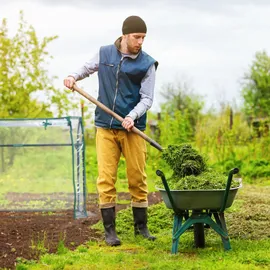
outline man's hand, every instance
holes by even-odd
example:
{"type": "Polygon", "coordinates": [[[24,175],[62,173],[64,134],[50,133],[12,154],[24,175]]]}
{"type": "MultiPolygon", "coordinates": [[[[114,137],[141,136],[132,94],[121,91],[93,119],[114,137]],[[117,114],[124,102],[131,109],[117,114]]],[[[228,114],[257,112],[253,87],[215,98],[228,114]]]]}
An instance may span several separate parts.
{"type": "Polygon", "coordinates": [[[72,90],[73,87],[75,83],[76,82],[74,77],[70,76],[68,76],[68,77],[64,79],[64,85],[68,88],[72,90]]]}
{"type": "Polygon", "coordinates": [[[134,122],[132,118],[128,116],[126,117],[125,117],[122,123],[122,126],[129,131],[131,131],[131,130],[134,126],[134,122]]]}

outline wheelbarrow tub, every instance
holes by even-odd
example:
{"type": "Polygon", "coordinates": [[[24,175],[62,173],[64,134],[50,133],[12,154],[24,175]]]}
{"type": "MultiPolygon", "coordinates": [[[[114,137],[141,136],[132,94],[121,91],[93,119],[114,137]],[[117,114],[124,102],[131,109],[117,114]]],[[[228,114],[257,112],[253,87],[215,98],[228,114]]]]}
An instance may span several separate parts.
{"type": "MultiPolygon", "coordinates": [[[[219,189],[215,190],[170,190],[175,206],[179,210],[199,210],[206,209],[217,210],[221,208],[224,200],[225,189],[219,189]]],[[[230,188],[225,208],[229,208],[232,204],[239,188],[241,187],[241,179],[238,179],[239,183],[239,187],[234,188],[230,188]]],[[[161,194],[163,200],[167,208],[173,209],[171,204],[167,193],[165,189],[157,188],[161,194]]]]}

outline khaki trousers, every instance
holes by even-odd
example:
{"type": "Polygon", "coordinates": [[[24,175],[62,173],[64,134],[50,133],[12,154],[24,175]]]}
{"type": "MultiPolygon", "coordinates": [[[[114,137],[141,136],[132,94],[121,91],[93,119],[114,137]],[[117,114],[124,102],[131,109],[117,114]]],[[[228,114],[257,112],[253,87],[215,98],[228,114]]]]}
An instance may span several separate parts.
{"type": "Polygon", "coordinates": [[[146,159],[146,143],[143,138],[133,132],[129,132],[124,130],[97,128],[96,139],[96,144],[98,167],[98,172],[97,187],[99,195],[99,202],[100,208],[107,208],[115,206],[116,200],[116,190],[115,185],[117,178],[117,172],[118,164],[121,154],[122,153],[126,161],[126,170],[128,181],[128,186],[131,197],[131,205],[135,207],[147,207],[148,205],[147,197],[148,191],[147,186],[145,169],[146,159]]]}

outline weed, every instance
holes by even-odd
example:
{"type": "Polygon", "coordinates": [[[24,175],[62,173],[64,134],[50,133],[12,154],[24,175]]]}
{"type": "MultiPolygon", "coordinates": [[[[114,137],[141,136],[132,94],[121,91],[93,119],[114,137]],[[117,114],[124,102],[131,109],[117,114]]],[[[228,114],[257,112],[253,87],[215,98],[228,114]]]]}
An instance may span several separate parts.
{"type": "Polygon", "coordinates": [[[58,255],[62,254],[66,254],[68,252],[68,248],[65,247],[64,240],[60,240],[57,247],[57,254],[60,254],[58,255]]]}
{"type": "Polygon", "coordinates": [[[41,255],[45,254],[48,250],[45,246],[46,240],[47,242],[47,237],[46,232],[43,232],[43,234],[41,238],[38,233],[37,239],[32,239],[31,241],[31,245],[30,247],[32,251],[33,256],[36,258],[37,258],[41,255]]]}

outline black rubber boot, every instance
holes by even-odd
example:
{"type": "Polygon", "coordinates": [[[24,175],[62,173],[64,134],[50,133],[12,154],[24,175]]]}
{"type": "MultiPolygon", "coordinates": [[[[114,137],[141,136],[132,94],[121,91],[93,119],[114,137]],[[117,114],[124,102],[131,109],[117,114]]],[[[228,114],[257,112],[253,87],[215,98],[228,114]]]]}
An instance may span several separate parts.
{"type": "Polygon", "coordinates": [[[111,207],[113,208],[105,208],[101,209],[101,212],[103,220],[103,224],[105,231],[105,242],[110,246],[117,246],[121,244],[121,243],[116,234],[115,227],[115,207],[111,207]]]}
{"type": "Polygon", "coordinates": [[[149,240],[155,241],[156,237],[150,235],[147,225],[147,208],[144,208],[132,207],[134,220],[134,230],[135,236],[140,235],[149,240]]]}

